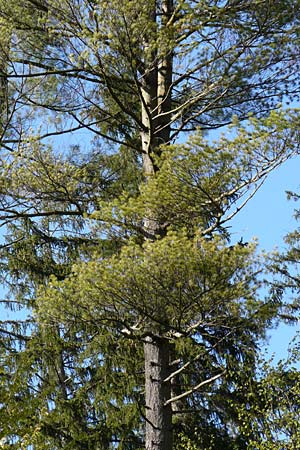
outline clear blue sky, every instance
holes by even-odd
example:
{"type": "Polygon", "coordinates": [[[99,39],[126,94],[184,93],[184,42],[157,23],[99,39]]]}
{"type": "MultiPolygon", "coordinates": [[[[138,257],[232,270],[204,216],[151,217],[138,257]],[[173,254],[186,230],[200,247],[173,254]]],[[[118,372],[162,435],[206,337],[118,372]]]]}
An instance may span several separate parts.
{"type": "MultiPolygon", "coordinates": [[[[231,223],[232,227],[231,230],[237,240],[242,236],[246,242],[255,236],[258,240],[260,248],[271,252],[276,246],[279,250],[284,248],[284,237],[288,232],[293,230],[299,225],[293,216],[295,208],[300,208],[300,202],[288,201],[286,195],[286,190],[300,192],[300,156],[288,161],[270,175],[265,183],[256,194],[234,219],[231,223]]],[[[271,333],[268,349],[268,353],[275,353],[275,361],[286,355],[288,344],[300,326],[298,325],[292,327],[282,325],[271,333]]]]}

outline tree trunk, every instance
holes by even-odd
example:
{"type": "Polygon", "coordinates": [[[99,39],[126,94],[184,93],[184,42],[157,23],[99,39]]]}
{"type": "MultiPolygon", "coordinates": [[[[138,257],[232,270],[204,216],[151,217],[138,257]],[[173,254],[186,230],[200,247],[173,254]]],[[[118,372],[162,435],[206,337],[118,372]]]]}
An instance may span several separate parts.
{"type": "Polygon", "coordinates": [[[145,388],[146,394],[145,398],[146,404],[146,441],[145,446],[146,450],[172,450],[172,410],[170,404],[165,407],[165,403],[170,397],[170,382],[162,382],[169,374],[169,342],[165,339],[157,337],[146,336],[144,345],[145,367],[145,388]]]}
{"type": "MultiPolygon", "coordinates": [[[[171,51],[160,51],[160,49],[154,49],[150,53],[151,41],[147,42],[147,36],[144,40],[145,53],[150,54],[149,59],[145,61],[146,70],[141,79],[141,119],[143,126],[141,133],[141,138],[143,162],[143,173],[146,180],[156,175],[158,168],[155,160],[161,153],[160,145],[169,143],[171,126],[171,92],[173,56],[171,51]]],[[[144,345],[145,377],[146,426],[145,445],[146,450],[172,450],[172,404],[165,406],[165,402],[171,398],[171,381],[164,382],[170,371],[170,345],[168,340],[158,334],[157,336],[149,335],[145,338],[144,345]]],[[[159,12],[157,3],[153,2],[149,12],[149,20],[157,25],[156,21],[159,15],[160,27],[166,27],[173,11],[173,0],[162,0],[159,12]]],[[[155,241],[158,236],[163,236],[165,232],[161,225],[160,219],[149,207],[143,224],[146,238],[155,241]]]]}

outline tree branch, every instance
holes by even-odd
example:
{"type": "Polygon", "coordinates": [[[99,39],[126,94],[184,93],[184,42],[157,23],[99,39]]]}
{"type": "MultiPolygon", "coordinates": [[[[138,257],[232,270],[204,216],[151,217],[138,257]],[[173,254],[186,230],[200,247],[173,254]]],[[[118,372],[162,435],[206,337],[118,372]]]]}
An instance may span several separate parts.
{"type": "Polygon", "coordinates": [[[167,406],[169,404],[177,401],[188,396],[205,385],[211,383],[219,378],[226,373],[224,371],[220,373],[204,381],[203,381],[194,387],[187,391],[177,396],[171,398],[167,400],[164,404],[164,406],[167,406]]]}

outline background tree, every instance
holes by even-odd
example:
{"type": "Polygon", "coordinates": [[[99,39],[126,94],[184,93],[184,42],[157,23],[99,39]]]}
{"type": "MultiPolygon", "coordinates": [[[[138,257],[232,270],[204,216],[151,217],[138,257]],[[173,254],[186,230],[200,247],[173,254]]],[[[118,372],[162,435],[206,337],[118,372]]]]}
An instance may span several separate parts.
{"type": "Polygon", "coordinates": [[[299,360],[299,345],[297,336],[291,344],[286,360],[281,360],[276,364],[272,361],[265,361],[260,364],[260,371],[256,379],[247,384],[248,397],[245,402],[240,405],[239,417],[243,425],[243,434],[247,437],[249,449],[256,449],[260,450],[269,449],[294,449],[298,447],[300,442],[297,424],[299,419],[299,371],[297,367],[299,360]]]}
{"type": "MultiPolygon", "coordinates": [[[[262,363],[256,382],[249,385],[249,400],[243,406],[241,415],[251,437],[249,448],[262,449],[293,449],[298,447],[300,440],[297,425],[299,410],[299,337],[298,332],[290,344],[287,359],[279,361],[276,365],[271,361],[262,363]]],[[[269,282],[270,296],[278,305],[279,312],[278,319],[289,325],[294,325],[299,319],[299,288],[300,284],[299,271],[299,227],[285,236],[285,247],[283,251],[276,251],[270,256],[268,267],[272,277],[269,282]]],[[[295,192],[287,192],[288,200],[299,201],[299,194],[295,192]]],[[[295,209],[295,219],[299,220],[299,210],[295,209]]]]}
{"type": "Polygon", "coordinates": [[[113,441],[126,448],[143,447],[142,424],[146,423],[146,448],[172,448],[171,419],[176,416],[177,427],[187,433],[189,426],[188,412],[197,410],[198,443],[205,448],[236,445],[232,428],[235,417],[224,397],[243,381],[233,377],[237,373],[253,374],[255,345],[274,313],[274,307],[256,300],[256,270],[252,257],[252,247],[228,246],[225,224],[241,208],[270,171],[298,150],[297,117],[272,114],[268,119],[251,119],[250,129],[240,128],[231,139],[223,137],[214,144],[202,140],[201,133],[231,123],[234,113],[241,121],[250,113],[261,118],[285,97],[298,98],[298,2],[181,2],[147,2],[138,6],[131,2],[77,1],[29,1],[22,3],[0,4],[2,27],[11,44],[5,77],[14,96],[13,132],[3,135],[1,217],[6,229],[6,242],[2,250],[3,277],[12,286],[17,304],[29,307],[36,313],[19,352],[15,352],[20,341],[20,323],[7,323],[3,330],[5,367],[4,390],[10,408],[7,383],[13,373],[17,398],[21,388],[25,415],[11,431],[7,421],[2,435],[17,448],[31,444],[38,448],[108,448],[113,441]],[[84,130],[84,144],[69,151],[63,135],[84,130]],[[27,405],[30,397],[36,399],[37,422],[29,424],[33,415],[27,405]],[[185,134],[198,130],[188,144],[172,146],[176,140],[185,140],[185,134]],[[23,392],[19,379],[26,373],[27,384],[23,392]],[[145,409],[143,381],[143,353],[145,361],[145,409]],[[24,436],[24,420],[32,438],[24,436]]]}
{"type": "MultiPolygon", "coordinates": [[[[298,321],[299,305],[299,228],[296,228],[295,230],[287,234],[285,238],[286,248],[281,252],[275,252],[270,261],[270,269],[273,275],[273,279],[271,285],[271,293],[274,297],[281,305],[282,309],[281,310],[282,318],[288,323],[294,323],[298,321]]],[[[295,192],[287,192],[288,199],[297,202],[299,199],[299,194],[295,192]]],[[[299,210],[295,208],[295,217],[298,222],[299,219],[299,210]]]]}

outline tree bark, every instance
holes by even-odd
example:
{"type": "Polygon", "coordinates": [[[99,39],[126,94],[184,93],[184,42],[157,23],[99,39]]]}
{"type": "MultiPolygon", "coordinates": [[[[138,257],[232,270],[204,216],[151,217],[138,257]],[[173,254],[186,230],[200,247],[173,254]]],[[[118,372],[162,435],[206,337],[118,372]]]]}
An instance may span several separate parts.
{"type": "MultiPolygon", "coordinates": [[[[145,71],[141,79],[141,121],[143,125],[141,136],[143,163],[143,172],[146,181],[155,176],[158,170],[155,159],[160,156],[161,144],[169,144],[171,124],[171,93],[173,56],[171,51],[156,49],[150,52],[151,40],[147,43],[147,37],[144,41],[145,53],[151,53],[149,59],[145,61],[145,71]]],[[[170,342],[157,332],[156,336],[149,333],[144,342],[145,382],[146,423],[145,444],[146,450],[172,450],[172,407],[171,403],[165,404],[171,395],[171,381],[164,382],[170,372],[170,342]]],[[[165,232],[160,223],[160,219],[150,207],[144,220],[144,227],[146,239],[156,240],[158,236],[163,236],[165,232]]],[[[162,0],[160,7],[160,27],[166,27],[173,10],[173,0],[162,0]]],[[[149,21],[156,23],[158,16],[157,3],[153,1],[153,6],[149,13],[149,21]]]]}
{"type": "Polygon", "coordinates": [[[165,402],[170,398],[171,390],[170,382],[163,382],[169,374],[169,342],[165,339],[159,337],[147,336],[144,343],[145,369],[145,381],[146,421],[146,441],[145,446],[146,450],[172,450],[172,409],[170,403],[165,407],[165,402]]]}

